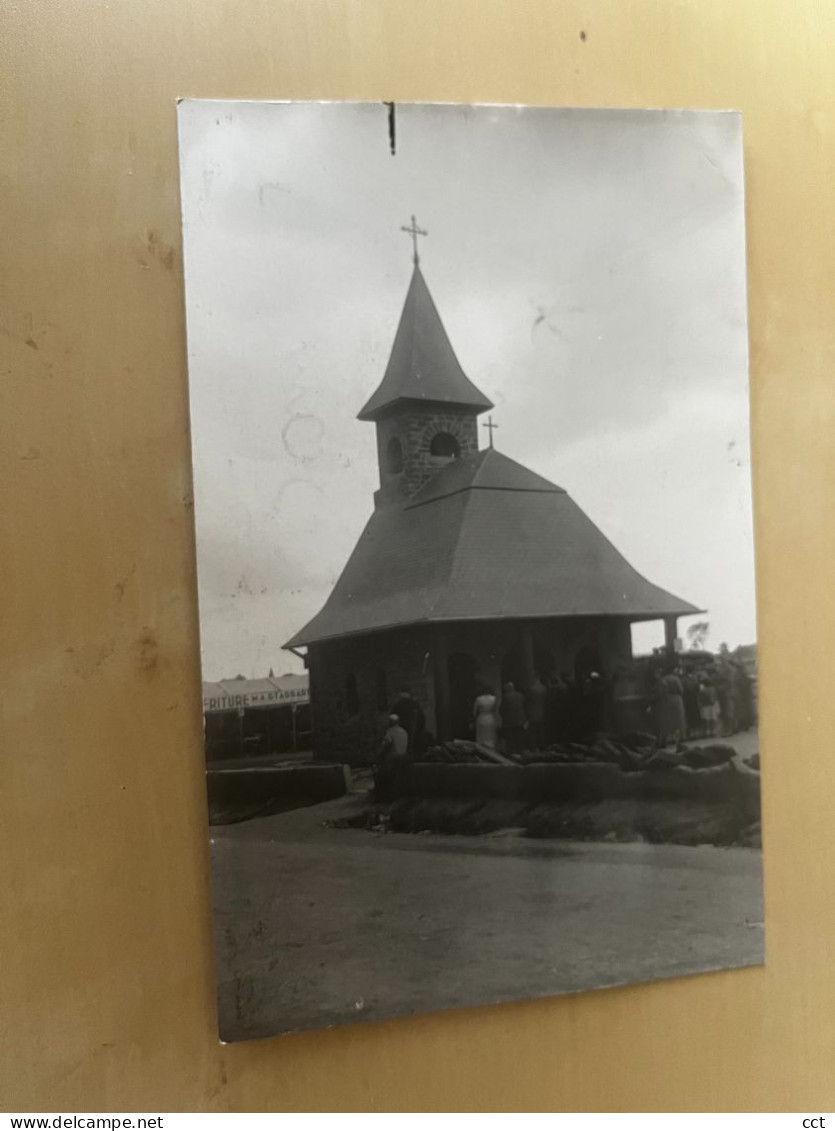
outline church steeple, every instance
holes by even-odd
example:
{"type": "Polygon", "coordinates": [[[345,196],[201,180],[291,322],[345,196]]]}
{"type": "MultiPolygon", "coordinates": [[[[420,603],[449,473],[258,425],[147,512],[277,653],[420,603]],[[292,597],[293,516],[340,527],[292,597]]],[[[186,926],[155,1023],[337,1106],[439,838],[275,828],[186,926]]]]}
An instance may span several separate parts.
{"type": "Polygon", "coordinates": [[[389,361],[382,382],[358,415],[359,420],[375,421],[400,401],[413,400],[466,407],[479,413],[492,408],[492,403],[466,376],[456,356],[424,278],[419,264],[416,260],[389,361]]]}
{"type": "Polygon", "coordinates": [[[381,383],[357,417],[376,424],[381,488],[375,496],[377,504],[402,500],[418,491],[440,468],[453,460],[478,453],[478,416],[493,407],[492,402],[468,379],[459,363],[421,271],[416,238],[424,234],[413,217],[411,227],[402,229],[413,237],[413,273],[386,370],[381,383]]]}

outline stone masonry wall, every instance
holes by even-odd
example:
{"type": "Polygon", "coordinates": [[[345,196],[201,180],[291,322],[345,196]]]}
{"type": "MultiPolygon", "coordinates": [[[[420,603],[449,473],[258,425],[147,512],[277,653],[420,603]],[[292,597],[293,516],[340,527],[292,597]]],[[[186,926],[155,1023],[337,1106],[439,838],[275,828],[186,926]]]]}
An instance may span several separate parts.
{"type": "Polygon", "coordinates": [[[377,445],[381,487],[375,497],[378,504],[411,496],[447,463],[449,459],[431,456],[430,448],[433,437],[440,433],[448,433],[458,441],[463,458],[478,452],[478,420],[472,409],[440,405],[419,406],[415,406],[384,418],[377,423],[377,445]],[[388,471],[388,448],[392,438],[397,438],[401,445],[403,456],[403,471],[396,475],[388,471]]]}
{"type": "Polygon", "coordinates": [[[309,661],[314,754],[317,759],[359,765],[370,764],[381,740],[390,709],[405,685],[427,713],[427,727],[433,722],[432,671],[426,660],[428,637],[419,630],[409,631],[404,630],[318,644],[311,647],[309,661]],[[359,710],[351,714],[347,700],[347,681],[350,673],[355,678],[359,710]],[[384,687],[380,677],[381,671],[385,673],[384,687]]]}

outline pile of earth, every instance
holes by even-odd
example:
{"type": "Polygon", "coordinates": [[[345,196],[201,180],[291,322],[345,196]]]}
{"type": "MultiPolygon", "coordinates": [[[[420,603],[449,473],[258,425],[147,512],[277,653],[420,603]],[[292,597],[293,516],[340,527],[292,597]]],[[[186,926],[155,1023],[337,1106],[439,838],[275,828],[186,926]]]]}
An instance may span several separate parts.
{"type": "Polygon", "coordinates": [[[667,769],[676,766],[686,766],[693,770],[707,769],[733,761],[737,753],[732,746],[720,743],[681,746],[676,749],[658,746],[654,735],[637,733],[616,739],[597,735],[584,742],[567,742],[550,745],[540,751],[528,751],[511,758],[491,748],[472,741],[457,739],[431,746],[416,761],[423,763],[458,764],[502,764],[506,765],[561,764],[592,762],[614,764],[625,772],[667,769]]]}
{"type": "Polygon", "coordinates": [[[388,832],[478,836],[513,835],[530,838],[679,844],[760,847],[760,823],[748,820],[732,802],[716,804],[654,800],[614,799],[583,803],[553,803],[533,804],[501,799],[406,798],[382,805],[371,802],[359,813],[334,825],[368,830],[379,834],[388,832]]]}
{"type": "Polygon", "coordinates": [[[566,764],[589,767],[581,772],[590,781],[600,779],[594,768],[607,763],[624,784],[631,782],[634,789],[612,789],[609,796],[582,795],[567,800],[509,796],[488,796],[482,789],[477,769],[473,768],[472,796],[453,796],[439,777],[437,792],[415,786],[383,801],[370,797],[360,812],[337,824],[376,832],[425,833],[474,836],[504,835],[601,841],[760,846],[758,789],[754,781],[741,791],[745,775],[758,780],[758,757],[740,765],[733,747],[719,742],[658,749],[651,735],[637,735],[618,740],[597,736],[584,743],[564,743],[511,758],[474,742],[456,740],[431,747],[415,766],[416,774],[421,764],[503,766],[516,768],[566,764]]]}

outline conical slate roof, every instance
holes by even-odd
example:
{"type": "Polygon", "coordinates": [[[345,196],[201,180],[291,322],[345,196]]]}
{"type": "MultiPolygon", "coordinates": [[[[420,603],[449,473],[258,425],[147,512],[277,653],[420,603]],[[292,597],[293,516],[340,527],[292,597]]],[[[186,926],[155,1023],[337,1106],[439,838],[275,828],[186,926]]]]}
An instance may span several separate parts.
{"type": "Polygon", "coordinates": [[[398,401],[409,399],[467,406],[483,411],[493,407],[492,402],[466,377],[455,354],[419,266],[416,262],[391,354],[382,382],[358,415],[359,420],[373,420],[398,401]]]}
{"type": "Polygon", "coordinates": [[[413,496],[401,504],[384,506],[374,512],[324,608],[285,646],[296,647],[338,637],[426,622],[608,615],[644,619],[688,615],[702,611],[642,578],[565,491],[490,448],[471,458],[450,463],[413,496]]]}

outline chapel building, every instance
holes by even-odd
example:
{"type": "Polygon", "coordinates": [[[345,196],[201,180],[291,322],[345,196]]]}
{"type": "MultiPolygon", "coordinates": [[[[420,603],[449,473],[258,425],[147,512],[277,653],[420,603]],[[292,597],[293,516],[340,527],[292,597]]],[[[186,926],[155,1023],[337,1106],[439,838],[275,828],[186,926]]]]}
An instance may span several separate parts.
{"type": "Polygon", "coordinates": [[[672,648],[678,618],[701,610],[646,580],[625,559],[564,490],[492,448],[479,449],[479,416],[494,406],[466,376],[453,349],[415,256],[413,274],[383,380],[358,415],[375,426],[380,485],[374,496],[374,511],[332,592],[321,611],[284,646],[296,652],[303,648],[309,673],[315,756],[357,764],[372,759],[383,719],[403,686],[424,706],[427,730],[439,739],[470,736],[474,698],[483,685],[498,695],[510,679],[521,691],[561,670],[580,682],[593,671],[605,678],[631,659],[631,623],[663,619],[667,646],[672,648]]]}

